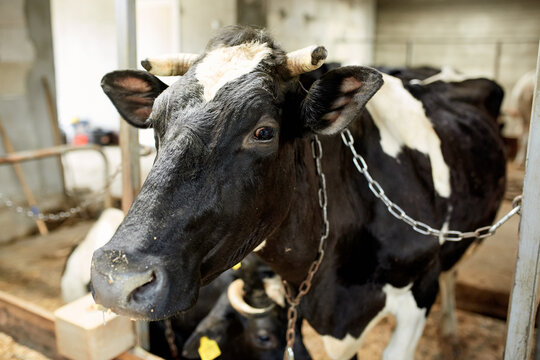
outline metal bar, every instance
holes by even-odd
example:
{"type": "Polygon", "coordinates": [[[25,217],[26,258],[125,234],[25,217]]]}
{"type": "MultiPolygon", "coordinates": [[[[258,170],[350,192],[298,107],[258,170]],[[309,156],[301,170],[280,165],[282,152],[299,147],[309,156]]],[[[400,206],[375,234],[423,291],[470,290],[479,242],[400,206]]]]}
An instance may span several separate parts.
{"type": "MultiPolygon", "coordinates": [[[[124,121],[120,121],[120,143],[122,159],[122,209],[126,214],[140,188],[140,176],[138,130],[129,125],[124,121]]],[[[116,0],[116,15],[117,37],[118,59],[118,67],[121,69],[136,69],[136,31],[135,8],[135,0],[116,0]]]]}
{"type": "Polygon", "coordinates": [[[500,69],[502,50],[502,44],[499,40],[495,45],[494,64],[493,79],[498,81],[500,74],[500,69]]]}
{"type": "Polygon", "coordinates": [[[101,147],[97,145],[90,144],[85,146],[63,145],[35,150],[29,150],[12,153],[4,156],[0,156],[0,165],[9,164],[56,156],[62,155],[68,152],[77,151],[84,151],[88,150],[95,151],[102,157],[104,164],[104,184],[106,187],[105,192],[105,206],[110,207],[112,202],[109,187],[106,186],[109,174],[109,163],[107,158],[101,147]]]}
{"type": "Polygon", "coordinates": [[[412,66],[413,56],[413,42],[410,40],[409,39],[406,43],[406,65],[407,67],[411,67],[412,66]]]}
{"type": "MultiPolygon", "coordinates": [[[[122,210],[127,213],[137,194],[140,188],[140,169],[138,131],[137,129],[129,125],[124,121],[120,121],[120,132],[119,137],[121,150],[122,164],[122,210]]],[[[136,69],[136,4],[135,0],[116,0],[116,23],[118,58],[118,67],[121,69],[136,69]]],[[[149,339],[148,322],[137,321],[136,328],[139,346],[145,349],[149,349],[150,345],[149,339]]]]}
{"type": "Polygon", "coordinates": [[[509,318],[507,324],[507,335],[504,360],[524,360],[529,358],[534,336],[534,324],[536,305],[536,298],[540,265],[540,215],[538,206],[540,199],[540,153],[540,53],[539,50],[536,72],[536,84],[530,126],[522,206],[522,215],[520,225],[520,237],[518,249],[518,254],[510,303],[509,318]]]}

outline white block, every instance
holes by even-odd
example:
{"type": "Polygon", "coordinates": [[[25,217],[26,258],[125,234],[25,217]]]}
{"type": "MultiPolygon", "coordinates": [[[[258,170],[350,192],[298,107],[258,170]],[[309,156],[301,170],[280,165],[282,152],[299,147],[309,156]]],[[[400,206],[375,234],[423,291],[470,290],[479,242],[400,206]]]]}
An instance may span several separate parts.
{"type": "Polygon", "coordinates": [[[57,345],[59,354],[71,359],[82,360],[103,360],[110,359],[124,352],[134,346],[136,342],[134,323],[129,318],[117,315],[113,313],[97,310],[92,295],[88,295],[66,305],[55,311],[55,322],[57,345]]]}

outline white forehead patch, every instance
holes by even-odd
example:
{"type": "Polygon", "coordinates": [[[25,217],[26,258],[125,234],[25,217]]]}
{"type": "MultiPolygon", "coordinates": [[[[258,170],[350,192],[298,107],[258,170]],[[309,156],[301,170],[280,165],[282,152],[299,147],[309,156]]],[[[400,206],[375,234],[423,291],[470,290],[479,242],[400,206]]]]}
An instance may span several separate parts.
{"type": "Polygon", "coordinates": [[[427,155],[431,163],[433,184],[436,191],[441,197],[447,198],[451,195],[450,171],[442,155],[441,142],[425,112],[422,103],[411,95],[403,86],[402,82],[397,78],[383,74],[384,83],[380,90],[373,96],[366,106],[379,130],[381,138],[381,144],[383,151],[394,158],[398,156],[403,146],[416,150],[427,155]]]}
{"type": "Polygon", "coordinates": [[[195,75],[198,80],[204,87],[204,100],[211,101],[219,89],[227,83],[239,77],[252,71],[272,50],[264,43],[246,43],[237,46],[217,48],[207,53],[202,62],[198,64],[195,75]]]}

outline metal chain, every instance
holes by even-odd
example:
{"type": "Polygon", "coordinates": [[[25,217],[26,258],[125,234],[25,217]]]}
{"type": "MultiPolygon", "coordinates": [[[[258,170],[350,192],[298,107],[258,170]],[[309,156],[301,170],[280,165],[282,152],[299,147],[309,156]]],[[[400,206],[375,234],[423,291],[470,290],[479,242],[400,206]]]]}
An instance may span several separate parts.
{"type": "Polygon", "coordinates": [[[522,195],[516,196],[513,201],[513,207],[509,212],[493,225],[485,226],[470,232],[464,232],[453,230],[441,230],[435,229],[425,223],[416,220],[407,215],[404,210],[389,199],[380,184],[374,180],[368,170],[368,167],[363,157],[356,152],[354,145],[354,140],[352,135],[348,128],[341,132],[342,141],[348,146],[353,155],[353,162],[357,169],[366,179],[371,192],[386,205],[388,212],[396,218],[404,222],[410,226],[417,232],[424,235],[432,235],[446,241],[460,241],[466,239],[475,238],[482,239],[494,235],[498,228],[508,221],[511,217],[520,212],[522,195]]]}
{"type": "Polygon", "coordinates": [[[81,202],[78,206],[70,208],[69,210],[56,213],[45,214],[40,212],[38,206],[33,206],[30,208],[26,208],[17,205],[2,193],[0,193],[0,200],[6,207],[14,209],[16,213],[36,220],[51,221],[57,221],[66,219],[79,213],[90,205],[102,201],[101,197],[105,194],[106,190],[111,186],[113,180],[121,172],[121,166],[119,166],[112,175],[108,177],[104,187],[97,192],[93,194],[93,199],[88,199],[81,202]]]}
{"type": "Polygon", "coordinates": [[[308,293],[311,287],[313,278],[315,274],[318,270],[325,254],[325,242],[328,237],[330,228],[327,213],[327,195],[325,175],[323,173],[321,160],[323,155],[322,146],[320,141],[316,134],[311,142],[311,148],[316,167],[316,172],[319,178],[319,186],[318,195],[319,205],[322,211],[323,224],[316,259],[311,263],[305,280],[300,285],[296,296],[293,296],[293,290],[289,284],[284,279],[285,296],[289,305],[288,314],[288,325],[286,335],[287,345],[284,356],[284,360],[294,360],[294,356],[293,347],[295,339],[295,327],[298,315],[297,308],[303,296],[308,293]]]}
{"type": "Polygon", "coordinates": [[[171,357],[174,359],[178,359],[179,351],[178,353],[178,348],[175,342],[175,334],[173,330],[171,321],[170,319],[166,319],[164,320],[165,328],[165,336],[171,353],[171,357]]]}

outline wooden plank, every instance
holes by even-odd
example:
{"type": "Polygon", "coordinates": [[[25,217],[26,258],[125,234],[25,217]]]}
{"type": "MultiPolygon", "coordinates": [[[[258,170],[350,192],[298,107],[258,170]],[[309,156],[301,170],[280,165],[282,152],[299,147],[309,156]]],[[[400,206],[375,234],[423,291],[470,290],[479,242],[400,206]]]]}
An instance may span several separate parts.
{"type": "Polygon", "coordinates": [[[533,340],[536,300],[540,267],[540,224],[538,220],[540,216],[538,204],[540,204],[540,151],[540,53],[539,50],[536,72],[536,84],[531,118],[526,165],[522,206],[522,216],[520,224],[520,239],[518,247],[518,253],[514,283],[511,296],[509,317],[507,325],[507,335],[504,360],[523,360],[529,358],[531,351],[533,340]]]}
{"type": "Polygon", "coordinates": [[[0,330],[14,338],[16,342],[29,347],[49,357],[56,357],[57,353],[55,335],[54,318],[53,314],[42,309],[32,304],[4,292],[0,291],[0,330]]]}
{"type": "MultiPolygon", "coordinates": [[[[36,209],[37,205],[35,198],[32,191],[28,185],[27,181],[21,166],[17,163],[13,163],[13,168],[15,172],[23,191],[28,204],[31,208],[36,209]]],[[[1,122],[0,123],[0,134],[2,138],[3,143],[7,153],[10,154],[16,152],[1,122]]],[[[36,224],[39,231],[42,236],[48,233],[47,227],[44,221],[39,219],[35,219],[36,224]]]]}
{"type": "Polygon", "coordinates": [[[152,354],[143,349],[139,347],[135,347],[114,358],[117,360],[163,360],[162,358],[152,354]]]}

